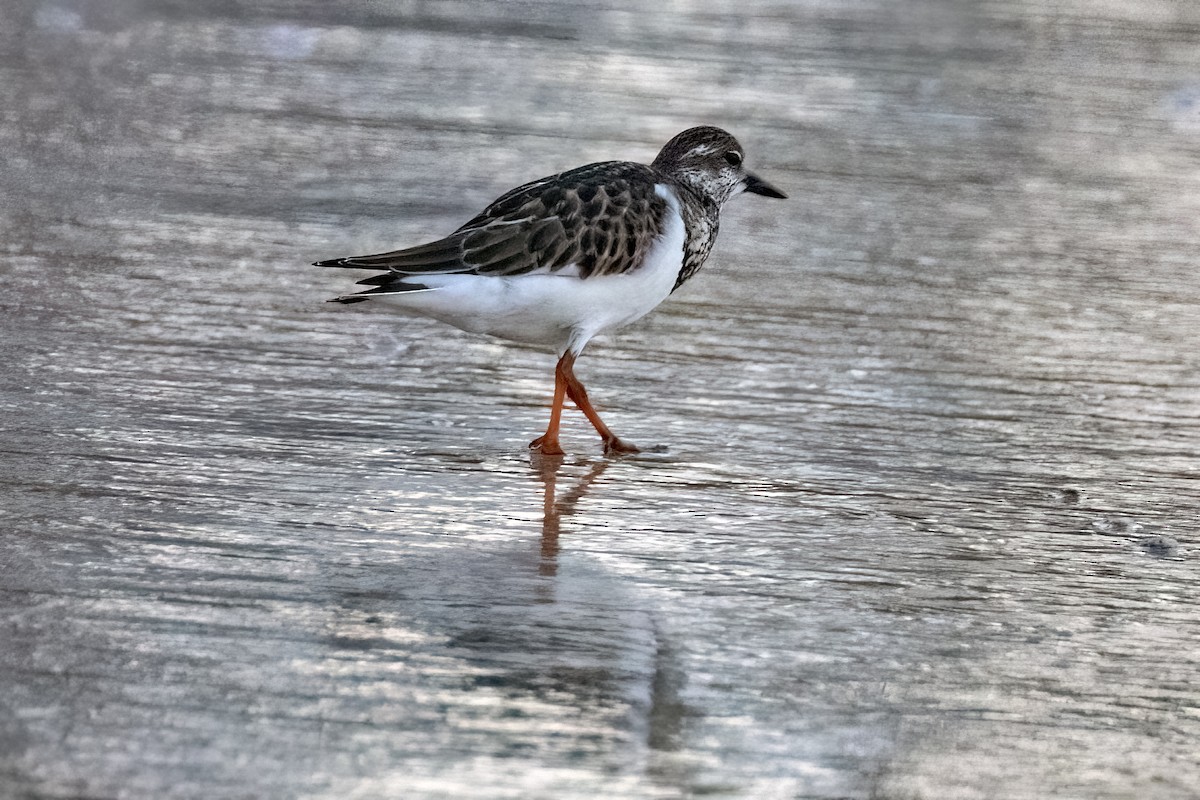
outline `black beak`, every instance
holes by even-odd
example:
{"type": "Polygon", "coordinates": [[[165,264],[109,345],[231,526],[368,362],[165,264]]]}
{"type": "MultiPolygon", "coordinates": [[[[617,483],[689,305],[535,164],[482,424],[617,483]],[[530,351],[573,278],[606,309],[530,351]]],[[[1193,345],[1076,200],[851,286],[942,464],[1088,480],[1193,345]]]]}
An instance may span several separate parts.
{"type": "Polygon", "coordinates": [[[745,181],[745,191],[752,193],[774,198],[786,199],[787,195],[762,179],[751,173],[746,173],[745,181]]]}

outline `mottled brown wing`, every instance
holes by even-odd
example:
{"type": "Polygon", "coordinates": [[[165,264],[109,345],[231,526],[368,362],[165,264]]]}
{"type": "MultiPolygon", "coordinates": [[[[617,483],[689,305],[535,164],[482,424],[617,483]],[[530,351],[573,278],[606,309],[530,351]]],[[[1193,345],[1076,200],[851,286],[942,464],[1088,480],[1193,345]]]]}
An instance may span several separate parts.
{"type": "Polygon", "coordinates": [[[425,274],[471,273],[498,276],[556,272],[573,265],[581,277],[625,273],[639,264],[663,226],[666,204],[653,190],[658,177],[648,166],[625,162],[604,162],[579,168],[518,187],[494,201],[489,207],[445,239],[411,248],[375,255],[337,259],[320,265],[388,270],[395,275],[382,275],[360,282],[384,286],[395,278],[425,274]]]}

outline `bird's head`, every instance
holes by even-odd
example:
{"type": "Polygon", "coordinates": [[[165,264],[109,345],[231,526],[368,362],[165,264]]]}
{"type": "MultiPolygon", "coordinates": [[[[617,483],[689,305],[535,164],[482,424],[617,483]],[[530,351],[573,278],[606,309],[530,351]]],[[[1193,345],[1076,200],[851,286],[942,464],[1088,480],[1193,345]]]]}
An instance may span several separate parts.
{"type": "Polygon", "coordinates": [[[704,198],[712,200],[718,206],[744,191],[776,198],[787,198],[784,193],[745,169],[743,148],[732,135],[722,129],[710,126],[702,126],[689,129],[675,136],[662,149],[652,164],[653,167],[669,175],[704,198]]]}

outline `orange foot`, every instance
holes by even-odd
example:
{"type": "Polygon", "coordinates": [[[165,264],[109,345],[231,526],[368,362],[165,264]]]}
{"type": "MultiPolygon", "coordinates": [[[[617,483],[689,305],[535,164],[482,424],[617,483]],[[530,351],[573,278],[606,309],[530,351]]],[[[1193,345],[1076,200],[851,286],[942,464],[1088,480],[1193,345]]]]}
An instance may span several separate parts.
{"type": "Polygon", "coordinates": [[[534,440],[529,445],[529,449],[537,451],[544,455],[559,456],[564,455],[564,452],[560,446],[557,437],[548,440],[546,436],[541,436],[534,440]]]}

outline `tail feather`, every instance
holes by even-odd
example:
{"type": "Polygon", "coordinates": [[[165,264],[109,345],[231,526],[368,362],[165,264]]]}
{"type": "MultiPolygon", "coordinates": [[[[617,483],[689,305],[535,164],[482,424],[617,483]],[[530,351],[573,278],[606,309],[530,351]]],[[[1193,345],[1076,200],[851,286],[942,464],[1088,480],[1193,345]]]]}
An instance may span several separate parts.
{"type": "MultiPolygon", "coordinates": [[[[374,283],[381,283],[373,288],[359,292],[341,296],[332,299],[327,302],[336,302],[347,304],[361,302],[368,300],[373,296],[399,294],[404,294],[412,292],[435,291],[435,289],[422,284],[412,283],[404,283],[403,278],[408,277],[392,273],[373,277],[387,279],[386,284],[382,281],[370,281],[374,283]]],[[[358,283],[368,283],[365,280],[358,283]]]]}
{"type": "Polygon", "coordinates": [[[355,282],[359,285],[370,285],[381,286],[386,285],[394,281],[401,280],[405,277],[393,272],[389,272],[371,276],[355,282]]]}
{"type": "Polygon", "coordinates": [[[463,262],[463,250],[459,235],[405,249],[370,255],[352,256],[313,262],[314,266],[358,269],[399,270],[406,272],[448,273],[470,271],[474,268],[463,262]]]}
{"type": "MultiPolygon", "coordinates": [[[[417,262],[419,267],[428,267],[445,262],[446,242],[436,242],[406,251],[369,256],[346,257],[313,262],[313,266],[324,267],[364,269],[389,269],[387,262],[399,254],[407,256],[410,261],[417,262]]],[[[411,275],[394,269],[359,280],[358,284],[373,287],[366,290],[333,298],[327,302],[350,304],[368,301],[373,296],[399,294],[434,290],[411,275]]],[[[451,270],[451,272],[467,271],[466,267],[451,270]]]]}

